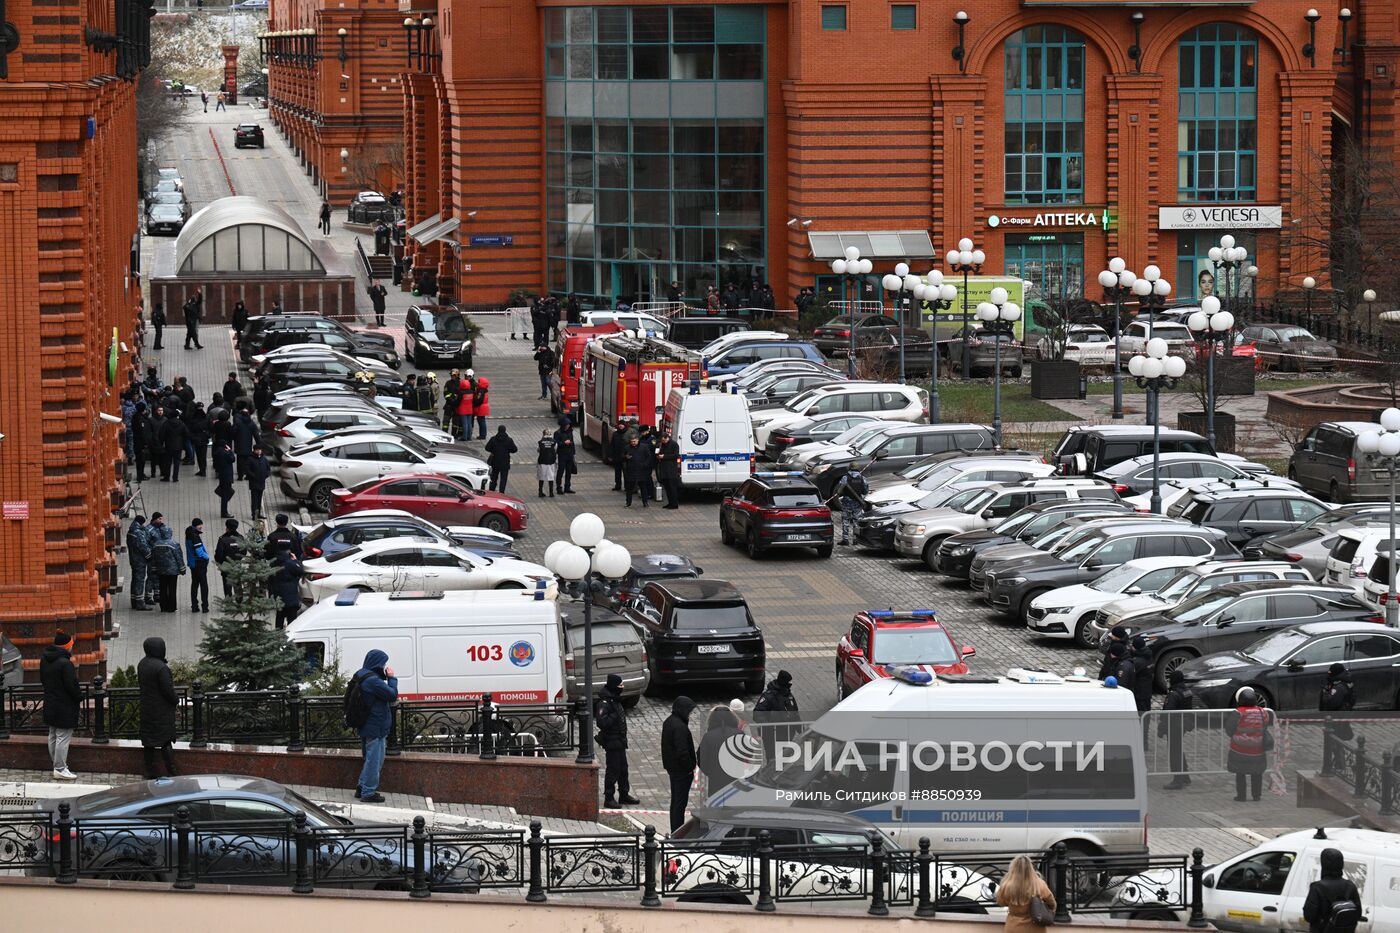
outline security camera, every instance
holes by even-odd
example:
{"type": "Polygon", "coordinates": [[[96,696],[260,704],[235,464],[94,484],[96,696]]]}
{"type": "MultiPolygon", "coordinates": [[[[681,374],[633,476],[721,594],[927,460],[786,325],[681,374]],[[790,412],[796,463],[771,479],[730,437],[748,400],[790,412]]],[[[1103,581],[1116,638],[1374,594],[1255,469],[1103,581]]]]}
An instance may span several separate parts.
{"type": "Polygon", "coordinates": [[[110,414],[105,412],[99,412],[99,418],[106,422],[120,425],[123,423],[123,419],[119,416],[110,414]]]}

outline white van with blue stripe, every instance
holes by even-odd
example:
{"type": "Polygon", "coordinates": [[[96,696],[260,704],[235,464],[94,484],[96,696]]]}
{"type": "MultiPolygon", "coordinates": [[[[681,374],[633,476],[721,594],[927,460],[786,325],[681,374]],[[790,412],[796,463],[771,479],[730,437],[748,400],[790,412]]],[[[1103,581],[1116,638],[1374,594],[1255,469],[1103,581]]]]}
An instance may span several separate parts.
{"type": "Polygon", "coordinates": [[[732,756],[742,777],[710,796],[709,807],[787,806],[839,810],[878,824],[910,849],[928,836],[935,851],[1044,851],[1063,841],[1074,854],[1140,855],[1146,853],[1147,796],[1142,729],[1131,692],[1090,680],[1079,671],[1069,678],[1034,670],[1013,669],[1004,677],[933,675],[903,668],[892,677],[867,683],[802,730],[790,724],[750,724],[747,747],[736,741],[732,756]]]}
{"type": "Polygon", "coordinates": [[[746,397],[718,390],[704,390],[696,383],[687,389],[673,388],[667,399],[663,416],[663,428],[669,428],[680,449],[682,486],[708,488],[732,487],[748,479],[752,470],[755,451],[752,425],[746,397]]]}

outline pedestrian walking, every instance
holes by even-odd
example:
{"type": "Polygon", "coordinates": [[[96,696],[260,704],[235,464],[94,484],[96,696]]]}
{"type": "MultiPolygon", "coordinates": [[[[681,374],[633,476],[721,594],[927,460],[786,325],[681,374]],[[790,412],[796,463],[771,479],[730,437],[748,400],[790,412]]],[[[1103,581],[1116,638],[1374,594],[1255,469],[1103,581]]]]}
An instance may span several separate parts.
{"type": "Polygon", "coordinates": [[[578,472],[575,441],[571,422],[565,417],[560,417],[561,426],[554,434],[557,458],[556,482],[560,495],[573,494],[572,486],[572,476],[578,472]]]}
{"type": "Polygon", "coordinates": [[[625,709],[622,704],[622,678],[614,673],[609,675],[595,702],[594,721],[597,728],[597,742],[605,753],[604,807],[613,809],[621,805],[634,805],[641,802],[630,794],[629,767],[627,757],[628,741],[625,709]]]}
{"type": "Polygon", "coordinates": [[[226,112],[226,97],[225,92],[221,91],[217,94],[216,103],[216,112],[222,111],[226,112]]]}
{"type": "Polygon", "coordinates": [[[332,210],[327,200],[322,202],[319,213],[319,226],[320,230],[323,235],[329,236],[331,232],[331,224],[332,210]]]}
{"type": "Polygon", "coordinates": [[[48,746],[54,778],[61,780],[73,781],[77,778],[68,768],[67,759],[72,736],[79,723],[82,694],[72,657],[74,638],[60,629],[55,632],[52,643],[44,648],[39,665],[39,677],[43,690],[43,722],[48,728],[48,746]]]}
{"type": "Polygon", "coordinates": [[[1267,752],[1274,746],[1273,737],[1269,729],[1272,722],[1272,713],[1259,705],[1257,694],[1252,688],[1244,687],[1236,694],[1236,709],[1226,715],[1225,730],[1229,738],[1229,750],[1227,758],[1227,770],[1235,775],[1236,802],[1246,802],[1246,782],[1253,801],[1257,802],[1261,799],[1263,773],[1267,770],[1267,752]]]}
{"type": "Polygon", "coordinates": [[[375,315],[376,326],[385,327],[385,318],[387,289],[380,283],[376,281],[367,288],[375,315]]]}
{"type": "Polygon", "coordinates": [[[158,302],[154,304],[151,319],[151,324],[154,330],[154,340],[152,346],[153,350],[163,350],[162,336],[167,320],[162,303],[158,302]]]}
{"type": "Polygon", "coordinates": [[[209,601],[208,568],[210,557],[202,538],[203,530],[202,519],[195,517],[184,532],[185,560],[191,574],[190,597],[191,611],[209,613],[209,601]]]}
{"type": "Polygon", "coordinates": [[[303,566],[293,553],[289,542],[284,540],[276,542],[276,552],[272,562],[275,572],[268,581],[268,586],[272,596],[278,601],[274,626],[279,630],[297,618],[301,607],[298,583],[305,574],[303,566]]]}
{"type": "MultiPolygon", "coordinates": [[[[200,95],[203,107],[203,112],[207,114],[208,112],[208,103],[209,97],[206,91],[201,90],[200,95]]],[[[201,0],[200,5],[202,8],[202,0],[201,0]]]]}
{"type": "Polygon", "coordinates": [[[539,399],[544,400],[550,396],[550,378],[556,364],[556,358],[554,353],[547,345],[537,344],[533,356],[536,363],[540,382],[540,392],[539,399]]]}
{"type": "Polygon", "coordinates": [[[1164,715],[1159,718],[1157,732],[1158,738],[1166,738],[1168,742],[1168,761],[1173,776],[1170,782],[1164,786],[1164,790],[1178,790],[1190,785],[1191,781],[1185,755],[1185,734],[1194,730],[1193,716],[1190,712],[1194,702],[1194,695],[1186,684],[1183,672],[1174,668],[1168,675],[1169,687],[1162,709],[1164,715]]]}
{"type": "Polygon", "coordinates": [[[1359,891],[1355,883],[1345,877],[1345,861],[1343,852],[1333,847],[1326,847],[1320,853],[1320,878],[1311,883],[1302,910],[1304,920],[1308,922],[1309,933],[1353,933],[1363,918],[1359,891]]]}
{"type": "Polygon", "coordinates": [[[1103,659],[1097,677],[1101,681],[1113,675],[1118,665],[1118,659],[1113,656],[1112,646],[1116,643],[1126,643],[1129,637],[1127,629],[1122,626],[1115,626],[1110,630],[1109,637],[1102,647],[1103,659]]]}
{"type": "Polygon", "coordinates": [[[684,822],[687,805],[697,763],[694,741],[690,731],[688,719],[696,704],[688,696],[680,695],[674,700],[671,713],[663,723],[660,742],[663,768],[668,774],[670,786],[669,817],[671,833],[675,831],[684,822]]]}
{"type": "Polygon", "coordinates": [[[761,739],[771,761],[779,734],[788,731],[782,724],[797,722],[799,714],[798,704],[792,690],[793,677],[787,670],[780,670],[764,689],[755,705],[753,712],[753,721],[761,727],[761,739]]]}
{"type": "Polygon", "coordinates": [[[386,739],[392,727],[392,703],[398,699],[397,679],[388,664],[388,654],[380,649],[371,649],[366,654],[362,668],[355,674],[347,690],[345,703],[347,723],[356,729],[361,739],[363,764],[354,797],[366,803],[382,803],[385,797],[378,793],[380,777],[386,749],[386,739]]]}
{"type": "Polygon", "coordinates": [[[459,380],[458,389],[457,413],[461,434],[461,441],[471,441],[474,418],[475,389],[474,380],[474,370],[468,369],[463,377],[459,380]]]}
{"type": "MultiPolygon", "coordinates": [[[[738,717],[726,706],[717,706],[710,709],[706,724],[706,730],[697,748],[698,767],[705,780],[703,796],[707,798],[732,783],[740,775],[732,775],[725,769],[721,755],[725,742],[741,733],[738,717]]],[[[726,760],[737,761],[732,755],[726,760]]]]}
{"type": "Polygon", "coordinates": [[[1145,638],[1140,635],[1134,635],[1131,641],[1131,658],[1133,666],[1133,678],[1132,690],[1134,695],[1136,708],[1140,715],[1151,709],[1155,676],[1155,665],[1151,650],[1145,638]]]}
{"type": "Polygon", "coordinates": [[[649,443],[643,443],[640,436],[632,437],[624,455],[624,478],[626,482],[625,507],[631,508],[634,494],[639,495],[642,507],[646,508],[654,493],[652,478],[655,465],[655,451],[649,443]]]}
{"type": "Polygon", "coordinates": [[[613,466],[615,483],[613,491],[623,491],[624,475],[626,458],[629,445],[629,440],[626,421],[619,420],[615,430],[609,438],[608,451],[608,458],[613,466]]]}
{"type": "Polygon", "coordinates": [[[225,521],[225,532],[217,540],[214,561],[220,570],[222,595],[226,598],[231,596],[231,587],[224,568],[242,558],[245,546],[245,540],[239,532],[239,523],[237,519],[229,518],[225,521]]]}
{"type": "MultiPolygon", "coordinates": [[[[240,300],[235,303],[230,322],[230,326],[233,332],[236,344],[240,343],[249,318],[249,313],[244,302],[240,300]]],[[[227,400],[232,404],[233,400],[227,400]]]]}
{"type": "Polygon", "coordinates": [[[668,428],[663,431],[658,456],[657,470],[658,478],[667,499],[664,509],[679,509],[681,482],[681,455],[679,445],[668,428]]]}
{"type": "Polygon", "coordinates": [[[245,473],[250,494],[252,514],[255,521],[264,517],[261,509],[262,501],[267,481],[271,473],[271,466],[263,454],[262,447],[259,445],[254,447],[245,469],[245,473]]]}
{"type": "Polygon", "coordinates": [[[189,434],[188,428],[176,412],[164,411],[160,429],[160,438],[163,449],[162,472],[161,481],[179,482],[179,471],[182,463],[189,434]]]}
{"type": "Polygon", "coordinates": [[[1029,858],[1025,856],[1015,856],[995,895],[997,904],[1008,908],[1003,930],[1007,933],[1038,933],[1052,921],[1057,905],[1054,895],[1029,858]]]}
{"type": "Polygon", "coordinates": [[[177,578],[185,574],[185,567],[181,557],[180,549],[174,539],[173,529],[165,523],[162,513],[156,512],[151,516],[152,538],[152,554],[151,563],[159,581],[159,595],[160,611],[167,613],[175,612],[177,608],[177,578]]]}
{"type": "Polygon", "coordinates": [[[517,446],[508,433],[506,425],[500,425],[496,435],[491,438],[485,446],[489,471],[488,490],[505,493],[510,469],[512,455],[518,452],[517,446]]]}
{"type": "Polygon", "coordinates": [[[548,497],[555,497],[555,492],[557,465],[557,448],[553,435],[548,430],[544,430],[537,446],[537,478],[540,499],[546,497],[546,484],[548,488],[548,497]]]}
{"type": "Polygon", "coordinates": [[[226,439],[216,443],[213,453],[213,465],[217,482],[215,490],[220,506],[219,518],[230,518],[228,507],[235,493],[234,480],[234,473],[236,458],[232,447],[226,439]]]}
{"type": "Polygon", "coordinates": [[[166,658],[166,645],[162,638],[152,636],[143,641],[144,656],[137,666],[140,719],[139,735],[143,750],[144,776],[148,779],[158,779],[156,762],[158,752],[163,762],[166,778],[177,775],[173,757],[173,743],[176,737],[176,715],[178,699],[166,658]]]}
{"type": "Polygon", "coordinates": [[[151,588],[148,577],[151,573],[150,562],[152,557],[151,534],[144,515],[137,514],[128,529],[126,536],[127,549],[131,578],[128,588],[131,596],[131,608],[136,611],[147,611],[151,609],[147,596],[151,588]]]}
{"type": "Polygon", "coordinates": [[[850,545],[858,531],[858,521],[863,512],[865,499],[869,491],[868,483],[860,470],[849,470],[838,482],[834,492],[841,514],[841,537],[840,544],[844,546],[850,545]]]}
{"type": "Polygon", "coordinates": [[[186,332],[184,346],[185,350],[196,349],[204,349],[199,341],[199,328],[201,312],[201,304],[192,298],[182,307],[186,332]]]}
{"type": "MultiPolygon", "coordinates": [[[[487,420],[490,414],[490,381],[484,376],[474,377],[473,390],[473,409],[478,435],[477,440],[485,440],[487,436],[487,420]]],[[[465,432],[465,438],[470,439],[471,432],[468,428],[465,432]]],[[[474,371],[468,370],[468,376],[472,376],[474,371]]]]}

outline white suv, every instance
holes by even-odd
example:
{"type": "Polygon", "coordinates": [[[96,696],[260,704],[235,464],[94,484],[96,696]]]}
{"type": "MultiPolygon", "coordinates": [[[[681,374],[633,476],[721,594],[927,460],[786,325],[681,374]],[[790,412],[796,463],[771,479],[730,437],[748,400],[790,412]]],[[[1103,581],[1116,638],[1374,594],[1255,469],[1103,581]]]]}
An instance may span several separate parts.
{"type": "Polygon", "coordinates": [[[808,416],[843,411],[875,414],[883,420],[910,422],[920,422],[927,414],[927,391],[915,386],[869,382],[842,382],[812,388],[793,398],[781,408],[756,413],[752,418],[756,448],[765,448],[772,430],[794,424],[808,416]]]}
{"type": "Polygon", "coordinates": [[[394,473],[426,471],[443,474],[459,481],[473,489],[485,489],[489,471],[486,464],[478,458],[413,442],[400,435],[382,434],[370,431],[320,446],[298,450],[294,458],[285,459],[277,467],[283,493],[320,511],[329,511],[333,490],[353,486],[363,481],[394,473]]]}

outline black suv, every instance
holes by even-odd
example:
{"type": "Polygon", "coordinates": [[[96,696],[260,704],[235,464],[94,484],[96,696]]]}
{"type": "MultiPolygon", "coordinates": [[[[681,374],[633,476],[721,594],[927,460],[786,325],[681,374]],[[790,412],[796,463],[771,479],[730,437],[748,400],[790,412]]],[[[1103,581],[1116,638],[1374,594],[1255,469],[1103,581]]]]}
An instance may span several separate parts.
{"type": "Polygon", "coordinates": [[[815,486],[796,473],[755,473],[722,501],[719,521],[721,538],[725,545],[743,543],[750,557],[756,558],[771,548],[815,548],[818,557],[829,558],[833,549],[834,530],[831,512],[815,486]]]}
{"type": "Polygon", "coordinates": [[[641,631],[647,650],[651,675],[649,692],[676,683],[731,681],[741,682],[746,693],[758,693],[763,687],[765,648],[763,634],[758,628],[740,591],[726,581],[693,579],[651,582],[623,603],[621,614],[641,631]]]}
{"type": "Polygon", "coordinates": [[[670,580],[693,579],[703,576],[703,570],[690,559],[680,555],[656,553],[632,557],[631,570],[613,587],[595,594],[594,603],[609,609],[617,609],[628,599],[637,595],[647,583],[670,580]]]}
{"type": "MultiPolygon", "coordinates": [[[[1079,425],[1065,430],[1052,456],[1054,464],[1064,473],[1089,475],[1098,473],[1117,463],[1153,453],[1154,432],[1152,427],[1136,425],[1079,425]]],[[[1206,439],[1192,432],[1162,428],[1159,433],[1160,453],[1184,452],[1216,456],[1216,452],[1206,439]]]]}
{"type": "Polygon", "coordinates": [[[470,368],[473,364],[473,341],[467,319],[461,312],[452,307],[420,306],[410,306],[406,314],[403,353],[404,357],[411,360],[414,367],[424,369],[437,362],[460,368],[470,368]]]}
{"type": "Polygon", "coordinates": [[[263,128],[258,124],[244,123],[238,125],[235,129],[235,138],[234,145],[236,149],[254,145],[262,150],[265,145],[263,128]]]}
{"type": "Polygon", "coordinates": [[[814,458],[805,468],[824,498],[830,497],[841,478],[849,471],[858,468],[866,478],[897,472],[931,455],[951,451],[971,452],[994,448],[992,430],[982,425],[968,424],[901,424],[861,442],[860,446],[832,451],[814,458]]]}
{"type": "Polygon", "coordinates": [[[396,349],[362,339],[359,335],[352,334],[348,336],[338,331],[309,326],[305,327],[289,327],[264,330],[257,339],[257,348],[253,354],[263,354],[285,346],[311,344],[323,346],[352,357],[378,361],[393,369],[400,368],[402,361],[396,349]]]}
{"type": "Polygon", "coordinates": [[[1295,530],[1328,510],[1326,506],[1307,493],[1291,488],[1271,488],[1257,481],[1243,480],[1209,484],[1194,488],[1171,505],[1167,511],[1168,517],[1179,517],[1190,522],[1219,529],[1225,532],[1232,544],[1240,546],[1258,536],[1295,530]]]}
{"type": "MultiPolygon", "coordinates": [[[[270,360],[262,365],[261,370],[267,373],[274,394],[289,388],[318,383],[338,383],[351,386],[364,382],[360,370],[340,359],[329,356],[292,356],[270,360]]],[[[375,392],[396,395],[402,395],[403,382],[396,377],[387,380],[381,377],[374,380],[375,392]]]]}
{"type": "Polygon", "coordinates": [[[239,357],[244,364],[248,364],[253,356],[264,351],[261,347],[262,335],[270,331],[283,329],[328,332],[336,332],[365,346],[376,346],[386,348],[396,354],[394,337],[387,333],[352,329],[335,320],[316,313],[298,312],[297,313],[263,314],[250,317],[239,341],[239,357]]]}
{"type": "Polygon", "coordinates": [[[675,317],[670,320],[667,332],[667,340],[693,350],[701,349],[720,336],[737,331],[746,331],[750,329],[749,323],[735,318],[715,317],[675,317]]]}

